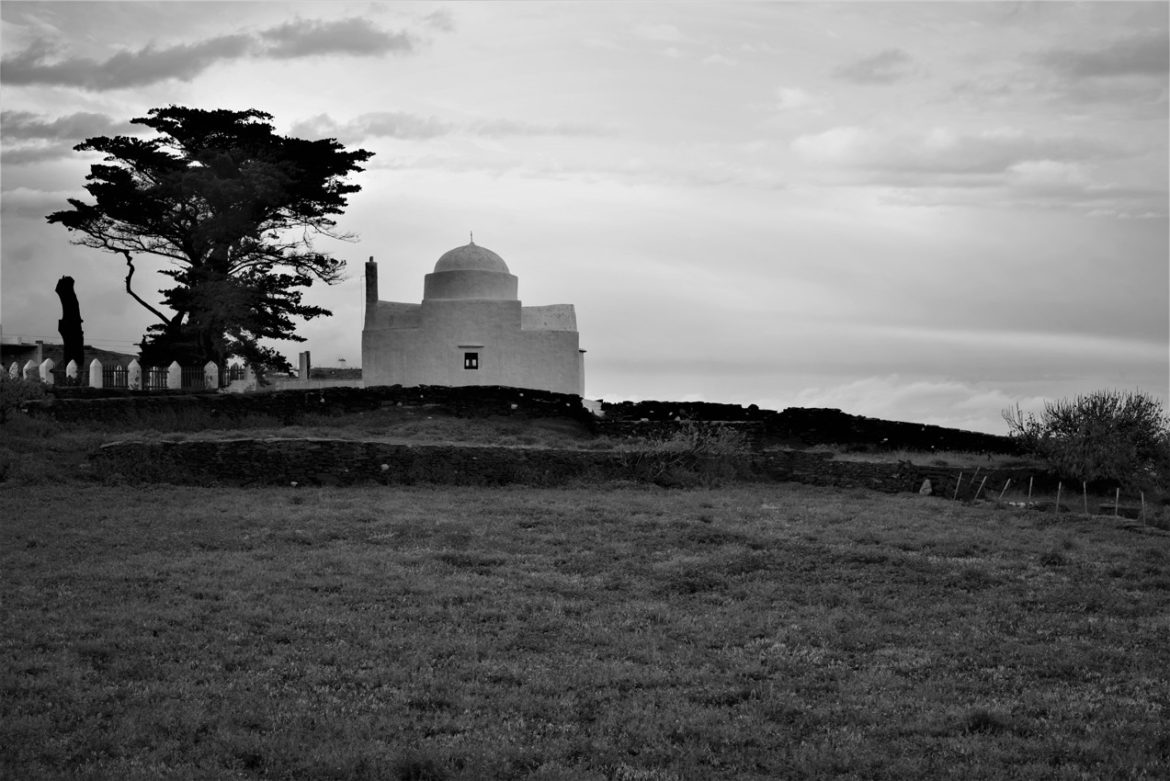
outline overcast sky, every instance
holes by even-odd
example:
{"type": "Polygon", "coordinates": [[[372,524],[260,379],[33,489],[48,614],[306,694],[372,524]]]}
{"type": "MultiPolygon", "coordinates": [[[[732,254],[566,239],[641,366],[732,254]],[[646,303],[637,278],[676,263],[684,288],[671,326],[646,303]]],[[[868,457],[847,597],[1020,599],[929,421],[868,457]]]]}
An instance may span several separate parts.
{"type": "MultiPolygon", "coordinates": [[[[1141,389],[1167,401],[1170,382],[1170,247],[1168,243],[1168,3],[583,3],[385,3],[5,2],[2,14],[2,335],[58,341],[56,280],[75,276],[88,344],[131,352],[151,318],[124,291],[121,258],[69,244],[69,233],[43,219],[79,196],[93,157],[71,149],[87,136],[142,132],[127,120],[166,105],[266,110],[280,133],[339,141],[375,152],[338,227],[358,234],[356,243],[319,243],[350,262],[347,282],[308,295],[335,315],[300,327],[307,344],[281,344],[290,359],[309,348],[315,365],[360,365],[363,260],[378,260],[382,300],[417,301],[438,256],[469,239],[500,254],[519,278],[524,304],[575,303],[586,362],[586,396],[607,399],[701,399],[771,407],[827,406],[858,414],[1005,433],[1001,410],[1104,388],[1141,389]]],[[[170,281],[145,261],[135,279],[138,292],[150,294],[170,281]]]]}

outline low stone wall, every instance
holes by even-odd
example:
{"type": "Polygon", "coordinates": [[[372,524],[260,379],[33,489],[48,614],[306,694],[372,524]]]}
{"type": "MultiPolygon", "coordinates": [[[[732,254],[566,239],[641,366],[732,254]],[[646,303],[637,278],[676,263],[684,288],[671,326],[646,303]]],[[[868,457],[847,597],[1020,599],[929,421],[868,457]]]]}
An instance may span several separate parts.
{"type": "MultiPolygon", "coordinates": [[[[680,463],[670,454],[623,450],[593,451],[465,446],[410,445],[335,439],[283,439],[273,438],[169,442],[122,441],[104,445],[90,457],[97,474],[107,479],[201,485],[303,485],[402,484],[559,486],[634,480],[672,486],[688,486],[735,481],[798,482],[837,487],[859,487],[888,492],[918,491],[928,478],[934,493],[952,497],[962,470],[939,467],[922,467],[906,462],[891,464],[831,460],[831,454],[801,451],[766,451],[708,463],[680,463]]],[[[1017,485],[1026,485],[1027,476],[1011,470],[982,471],[987,480],[986,492],[999,491],[1010,476],[1017,485]]],[[[970,496],[976,486],[968,471],[959,496],[970,496]]]]}
{"type": "Polygon", "coordinates": [[[469,418],[500,415],[536,417],[566,417],[591,423],[594,417],[582,406],[580,397],[535,390],[493,386],[457,387],[427,386],[384,386],[365,388],[347,386],[243,394],[209,393],[180,395],[122,391],[119,395],[102,397],[71,393],[64,397],[29,403],[23,407],[29,414],[50,417],[63,422],[116,421],[140,415],[163,414],[202,416],[228,421],[258,416],[268,416],[286,424],[296,422],[305,415],[338,415],[375,410],[385,406],[439,407],[448,414],[469,418]]]}
{"type": "Polygon", "coordinates": [[[788,408],[779,412],[751,405],[747,407],[705,402],[678,402],[644,401],[601,405],[604,417],[598,426],[601,432],[633,436],[642,431],[653,431],[680,421],[716,421],[733,423],[753,432],[752,439],[766,444],[811,445],[842,445],[875,451],[912,450],[921,452],[942,451],[1014,454],[1018,452],[1017,444],[1008,437],[908,422],[890,421],[847,414],[838,409],[812,408],[788,408]]]}
{"type": "Polygon", "coordinates": [[[104,445],[90,457],[97,473],[106,478],[118,476],[133,481],[204,485],[340,485],[361,484],[526,485],[541,486],[564,485],[576,480],[604,480],[618,477],[621,465],[610,453],[465,446],[408,445],[333,439],[283,439],[273,438],[167,442],[122,441],[104,445]]]}
{"type": "Polygon", "coordinates": [[[83,388],[53,390],[56,397],[25,405],[29,414],[49,416],[66,422],[115,421],[145,414],[195,414],[227,421],[262,415],[286,424],[297,422],[305,414],[336,415],[373,410],[385,406],[437,407],[449,414],[470,418],[501,415],[537,417],[566,417],[582,422],[598,434],[618,438],[668,438],[681,422],[720,423],[739,428],[753,448],[837,445],[860,451],[955,451],[1015,454],[1018,445],[1007,437],[919,424],[882,420],[846,414],[838,409],[789,408],[779,412],[756,407],[704,402],[640,402],[600,403],[601,416],[595,417],[575,395],[497,386],[377,386],[373,387],[320,387],[242,394],[204,393],[200,394],[154,393],[135,391],[95,391],[83,388]]]}
{"type": "Polygon", "coordinates": [[[907,461],[888,463],[845,460],[833,460],[833,454],[825,452],[782,450],[752,455],[757,471],[773,479],[837,487],[861,487],[891,493],[920,491],[929,480],[931,494],[953,498],[971,498],[982,488],[981,496],[998,495],[1010,479],[1012,488],[1026,490],[1031,480],[1035,492],[1056,491],[1058,480],[1054,474],[1025,468],[966,468],[920,465],[907,461]]]}

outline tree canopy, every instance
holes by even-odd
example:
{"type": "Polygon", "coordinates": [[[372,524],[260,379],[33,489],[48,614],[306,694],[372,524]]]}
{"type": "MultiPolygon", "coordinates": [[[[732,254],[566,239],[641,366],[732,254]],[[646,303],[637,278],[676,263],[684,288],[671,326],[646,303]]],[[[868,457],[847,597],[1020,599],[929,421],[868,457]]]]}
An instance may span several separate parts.
{"type": "Polygon", "coordinates": [[[1062,476],[1087,481],[1105,480],[1123,485],[1170,489],[1170,423],[1159,400],[1145,393],[1102,390],[1079,396],[1075,399],[1047,402],[1041,415],[1024,414],[1019,408],[1005,410],[1003,414],[1012,434],[1025,449],[1042,457],[1062,476]]]}
{"type": "Polygon", "coordinates": [[[206,110],[172,106],[154,109],[130,122],[156,130],[155,137],[120,136],[88,138],[74,149],[104,154],[103,162],[92,164],[85,188],[95,202],[68,199],[71,208],[48,215],[47,219],[81,235],[74,243],[123,256],[126,263],[126,292],[158,320],[143,339],[143,358],[148,361],[225,364],[229,355],[240,356],[256,367],[289,365],[275,350],[258,344],[264,338],[304,341],[294,333],[294,320],[332,314],[325,309],[301,303],[304,290],[317,280],[329,284],[339,281],[345,262],[314,249],[313,237],[353,238],[335,231],[335,219],[360,187],[347,181],[373,154],[362,149],[348,151],[335,139],[307,140],[275,134],[271,115],[257,110],[206,110]],[[169,315],[139,295],[131,286],[137,257],[155,255],[170,262],[162,272],[174,281],[174,287],[158,291],[169,315]]]}

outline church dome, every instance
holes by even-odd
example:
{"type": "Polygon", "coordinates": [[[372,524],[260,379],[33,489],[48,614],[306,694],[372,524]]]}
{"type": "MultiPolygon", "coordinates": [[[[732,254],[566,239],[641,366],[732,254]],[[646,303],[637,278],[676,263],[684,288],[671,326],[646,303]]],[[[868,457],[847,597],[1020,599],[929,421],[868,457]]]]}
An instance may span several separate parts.
{"type": "Polygon", "coordinates": [[[467,245],[450,250],[439,258],[432,273],[424,277],[424,300],[474,299],[479,300],[517,300],[518,279],[511,274],[504,260],[494,252],[472,242],[467,245]]]}
{"type": "Polygon", "coordinates": [[[467,245],[455,248],[443,254],[438,260],[434,269],[435,273],[454,271],[483,271],[509,273],[509,269],[503,259],[496,253],[486,248],[478,246],[472,242],[467,245]]]}

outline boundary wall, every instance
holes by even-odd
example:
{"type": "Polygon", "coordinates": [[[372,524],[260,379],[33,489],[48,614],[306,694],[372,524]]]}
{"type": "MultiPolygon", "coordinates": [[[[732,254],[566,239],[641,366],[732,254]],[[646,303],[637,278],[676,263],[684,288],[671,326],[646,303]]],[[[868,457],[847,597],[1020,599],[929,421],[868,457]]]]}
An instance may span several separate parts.
{"type": "Polygon", "coordinates": [[[237,394],[219,393],[189,394],[123,392],[119,395],[98,397],[71,393],[67,396],[29,402],[22,407],[28,414],[50,417],[63,422],[115,421],[143,414],[168,413],[178,416],[188,413],[210,416],[228,421],[255,416],[270,416],[286,424],[297,422],[304,415],[339,415],[372,411],[391,406],[434,407],[453,416],[470,418],[503,415],[534,417],[566,417],[592,424],[594,417],[582,405],[580,397],[543,391],[505,387],[385,386],[365,388],[347,386],[237,394]]]}
{"type": "Polygon", "coordinates": [[[26,404],[26,411],[64,421],[109,421],[151,412],[167,411],[179,416],[189,409],[227,420],[262,414],[290,424],[306,414],[331,415],[375,410],[387,406],[436,407],[459,418],[510,415],[533,417],[567,417],[584,423],[597,434],[618,439],[634,437],[668,437],[681,421],[734,424],[755,448],[836,445],[859,451],[942,451],[1017,454],[1016,443],[1008,437],[913,423],[888,421],[846,414],[838,409],[789,408],[779,412],[756,407],[702,402],[589,402],[591,412],[576,395],[498,386],[397,386],[319,387],[244,394],[167,392],[157,394],[129,391],[95,393],[85,389],[53,390],[54,398],[26,404]]]}
{"type": "MultiPolygon", "coordinates": [[[[566,486],[611,481],[631,481],[683,487],[734,482],[798,482],[825,486],[866,488],[890,493],[919,491],[925,480],[931,480],[932,494],[969,499],[977,488],[969,469],[960,486],[961,469],[919,466],[909,462],[889,463],[834,461],[830,452],[770,451],[723,458],[707,463],[698,460],[683,462],[663,452],[626,450],[570,450],[443,445],[409,445],[353,440],[313,438],[244,438],[226,440],[156,441],[121,441],[103,445],[90,457],[98,476],[136,482],[160,482],[191,485],[288,486],[391,484],[566,486]]],[[[983,496],[999,491],[1009,477],[1018,488],[1034,476],[1036,492],[1055,488],[1055,478],[1026,470],[999,469],[980,472],[987,480],[983,496]]]]}

